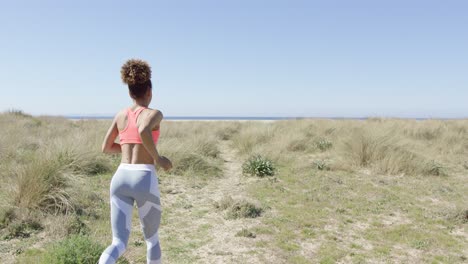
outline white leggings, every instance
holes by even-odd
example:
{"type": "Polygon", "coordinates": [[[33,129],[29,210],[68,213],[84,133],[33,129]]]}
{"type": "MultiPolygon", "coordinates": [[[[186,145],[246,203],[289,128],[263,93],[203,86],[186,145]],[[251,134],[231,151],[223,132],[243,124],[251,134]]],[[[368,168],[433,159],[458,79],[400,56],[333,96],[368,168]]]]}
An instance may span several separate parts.
{"type": "Polygon", "coordinates": [[[110,202],[111,208],[112,244],[108,246],[102,254],[99,260],[99,264],[114,264],[126,249],[131,229],[131,224],[134,200],[137,203],[140,221],[147,246],[147,263],[156,264],[161,263],[161,251],[158,234],[158,230],[161,219],[161,211],[160,193],[158,183],[158,176],[153,164],[127,164],[121,163],[112,178],[110,186],[110,202]]]}

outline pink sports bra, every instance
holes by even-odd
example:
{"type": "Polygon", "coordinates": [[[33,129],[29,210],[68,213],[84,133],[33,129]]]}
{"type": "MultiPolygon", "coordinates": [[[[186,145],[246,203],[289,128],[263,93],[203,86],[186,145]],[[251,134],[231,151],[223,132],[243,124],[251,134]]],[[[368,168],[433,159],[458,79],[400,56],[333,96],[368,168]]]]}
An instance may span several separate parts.
{"type": "MultiPolygon", "coordinates": [[[[142,111],[143,110],[148,108],[146,107],[142,107],[133,112],[130,107],[127,110],[127,118],[128,118],[126,127],[121,131],[119,132],[120,144],[126,144],[131,143],[142,144],[142,142],[139,134],[137,124],[136,126],[136,121],[138,116],[142,111]]],[[[157,144],[158,139],[160,134],[160,130],[159,129],[157,130],[153,130],[152,133],[152,137],[155,144],[157,144]]]]}

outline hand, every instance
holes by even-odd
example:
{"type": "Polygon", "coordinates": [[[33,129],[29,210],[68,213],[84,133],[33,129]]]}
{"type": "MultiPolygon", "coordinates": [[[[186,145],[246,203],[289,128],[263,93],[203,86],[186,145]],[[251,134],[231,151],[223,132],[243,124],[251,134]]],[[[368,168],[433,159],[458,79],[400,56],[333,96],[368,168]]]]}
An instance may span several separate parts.
{"type": "Polygon", "coordinates": [[[169,159],[164,156],[160,156],[158,163],[165,171],[170,171],[168,170],[172,169],[172,163],[169,159]]]}

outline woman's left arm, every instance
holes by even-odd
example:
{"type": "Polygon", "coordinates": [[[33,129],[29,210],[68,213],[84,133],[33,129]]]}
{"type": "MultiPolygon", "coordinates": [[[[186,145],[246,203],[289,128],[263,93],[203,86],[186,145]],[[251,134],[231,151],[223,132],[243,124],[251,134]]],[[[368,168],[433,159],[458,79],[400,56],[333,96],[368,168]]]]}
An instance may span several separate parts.
{"type": "Polygon", "coordinates": [[[102,152],[105,153],[121,153],[121,145],[114,142],[118,135],[117,120],[117,118],[118,114],[117,114],[114,119],[106,135],[102,145],[102,152]]]}

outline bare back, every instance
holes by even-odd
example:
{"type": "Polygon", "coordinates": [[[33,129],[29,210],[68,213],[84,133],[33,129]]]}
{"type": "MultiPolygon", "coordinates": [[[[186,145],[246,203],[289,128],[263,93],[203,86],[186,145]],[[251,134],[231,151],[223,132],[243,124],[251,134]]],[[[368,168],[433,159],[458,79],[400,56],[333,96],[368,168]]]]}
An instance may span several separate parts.
{"type": "MultiPolygon", "coordinates": [[[[154,160],[143,145],[144,144],[135,144],[131,143],[129,144],[125,144],[121,145],[121,149],[122,153],[121,158],[121,163],[138,164],[154,164],[154,160]]],[[[118,114],[116,123],[119,133],[127,126],[128,118],[124,109],[118,114]]],[[[137,121],[137,127],[139,127],[143,120],[149,116],[150,111],[159,111],[157,110],[148,108],[143,110],[139,116],[138,114],[137,121]]],[[[160,125],[161,124],[157,124],[151,130],[158,130],[160,125]]]]}

